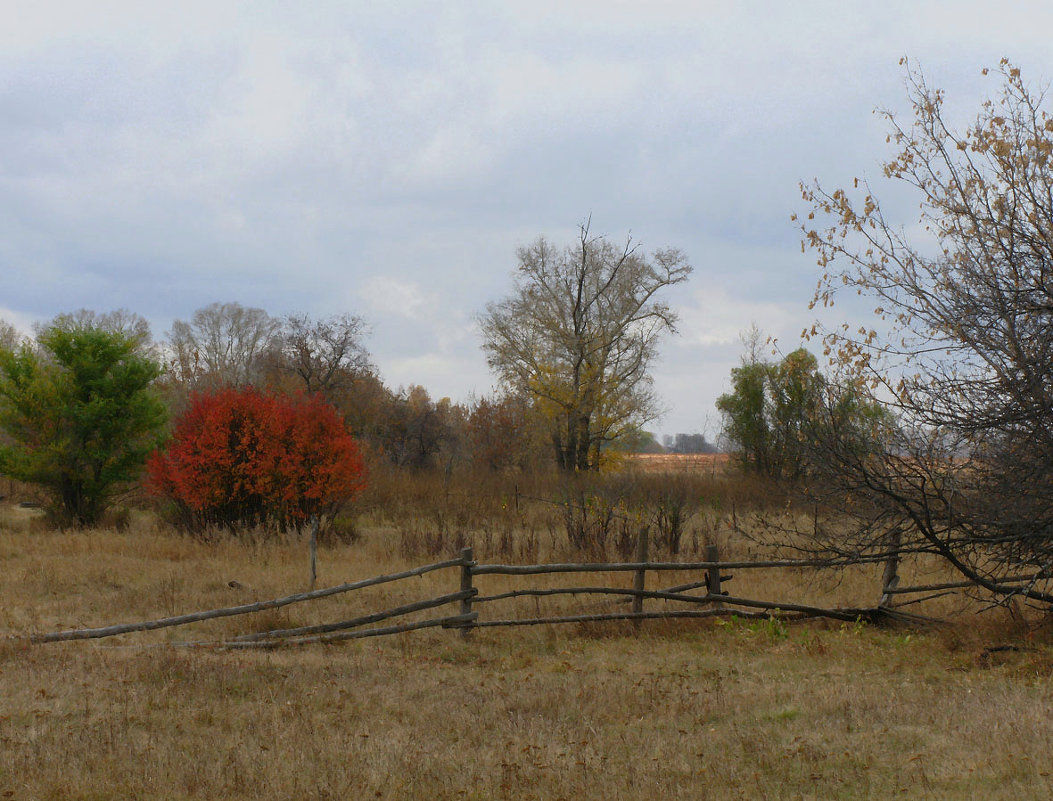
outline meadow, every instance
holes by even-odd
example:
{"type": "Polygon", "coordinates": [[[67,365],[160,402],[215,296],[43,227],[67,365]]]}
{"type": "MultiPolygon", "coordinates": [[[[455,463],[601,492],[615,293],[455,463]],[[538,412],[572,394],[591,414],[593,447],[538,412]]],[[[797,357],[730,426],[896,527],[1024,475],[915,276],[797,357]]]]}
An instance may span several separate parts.
{"type": "MultiPolygon", "coordinates": [[[[98,641],[28,645],[30,633],[137,620],[264,599],[306,589],[307,541],[295,535],[191,537],[173,530],[150,511],[132,511],[117,529],[51,531],[36,511],[7,506],[0,519],[0,799],[215,799],[351,798],[697,799],[1044,798],[1053,796],[1053,650],[1043,621],[946,597],[930,606],[950,623],[918,629],[823,621],[794,624],[733,619],[475,629],[468,637],[442,629],[330,645],[262,651],[175,648],[166,644],[185,639],[219,639],[252,630],[325,621],[453,590],[458,579],[452,570],[307,605],[98,641]]],[[[530,561],[564,557],[571,551],[557,517],[525,499],[541,488],[517,487],[514,498],[495,491],[492,506],[435,501],[437,486],[386,491],[381,480],[350,522],[323,543],[318,564],[320,586],[406,569],[470,540],[479,558],[530,561]]],[[[735,577],[735,591],[749,594],[830,604],[871,603],[878,588],[872,570],[860,569],[834,577],[794,570],[735,577]]],[[[723,496],[690,519],[681,554],[717,541],[729,556],[754,552],[720,523],[735,498],[723,496]]],[[[486,590],[502,590],[509,578],[493,576],[486,590]]],[[[559,602],[590,610],[596,599],[559,602]]]]}

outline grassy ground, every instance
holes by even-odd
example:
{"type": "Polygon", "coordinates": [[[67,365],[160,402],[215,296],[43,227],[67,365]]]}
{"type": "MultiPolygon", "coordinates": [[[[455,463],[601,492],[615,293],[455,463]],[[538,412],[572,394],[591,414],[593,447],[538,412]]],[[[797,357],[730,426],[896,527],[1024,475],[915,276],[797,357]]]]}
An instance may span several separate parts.
{"type": "MultiPolygon", "coordinates": [[[[16,639],[0,645],[0,799],[585,798],[739,799],[1053,798],[1053,653],[1043,632],[1008,626],[999,615],[969,616],[959,624],[928,632],[891,631],[850,624],[696,623],[590,626],[479,630],[464,641],[456,632],[436,631],[280,652],[190,651],[139,645],[189,637],[212,638],[266,626],[329,620],[455,589],[456,575],[446,571],[363,594],[257,616],[99,642],[27,647],[16,639]],[[1021,650],[988,650],[1008,643],[1021,650]]],[[[124,621],[243,602],[304,589],[307,551],[302,541],[203,544],[135,519],[129,531],[47,532],[25,512],[0,517],[0,635],[124,621]]],[[[376,528],[353,545],[322,549],[320,583],[335,583],[410,566],[392,546],[395,533],[376,528]]],[[[751,590],[807,600],[873,602],[872,576],[849,576],[839,583],[772,575],[756,579],[751,590]]]]}

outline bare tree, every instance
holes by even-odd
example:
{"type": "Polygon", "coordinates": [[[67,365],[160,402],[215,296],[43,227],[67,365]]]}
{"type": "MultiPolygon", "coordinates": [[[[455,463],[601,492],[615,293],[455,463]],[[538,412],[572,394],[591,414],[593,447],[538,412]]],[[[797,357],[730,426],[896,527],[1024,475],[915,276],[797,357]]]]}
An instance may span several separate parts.
{"type": "Polygon", "coordinates": [[[214,303],[195,312],[190,322],[174,321],[169,337],[171,352],[172,369],[180,381],[189,386],[203,386],[243,385],[257,383],[265,367],[268,354],[275,345],[281,322],[271,317],[263,309],[247,307],[233,303],[214,303]]]}
{"type": "Polygon", "coordinates": [[[381,446],[391,462],[399,466],[422,468],[432,466],[440,452],[452,437],[456,414],[450,401],[446,397],[435,403],[425,388],[417,384],[406,388],[400,388],[398,392],[389,393],[380,438],[381,446]]]}
{"type": "Polygon", "coordinates": [[[648,257],[630,238],[620,247],[601,236],[591,235],[588,220],[580,226],[578,242],[561,250],[543,238],[518,251],[518,273],[514,293],[500,302],[489,304],[480,321],[489,364],[507,385],[532,397],[535,407],[550,423],[551,439],[558,464],[565,470],[583,470],[598,467],[602,446],[635,429],[655,414],[656,404],[649,372],[661,334],[675,330],[677,315],[657,297],[661,290],[685,281],[692,269],[678,249],[657,250],[648,257]]]}
{"type": "Polygon", "coordinates": [[[872,298],[878,320],[873,326],[814,329],[842,371],[841,391],[833,387],[816,422],[828,496],[856,521],[852,530],[824,537],[831,547],[926,552],[940,556],[977,586],[1002,598],[1022,596],[1046,606],[1053,603],[1053,316],[1053,119],[1042,109],[1043,97],[1023,83],[1018,69],[1003,60],[1001,95],[983,104],[974,122],[959,132],[944,122],[944,93],[929,87],[918,70],[907,63],[907,84],[914,115],[908,124],[886,112],[897,153],[884,167],[884,175],[913,189],[920,200],[923,235],[909,234],[886,219],[867,182],[856,182],[856,190],[827,191],[817,184],[802,188],[812,210],[804,227],[805,242],[816,250],[823,274],[813,303],[828,307],[840,290],[872,298]],[[854,394],[869,393],[890,406],[896,418],[871,418],[869,428],[840,425],[854,394]],[[815,216],[828,221],[826,228],[811,228],[815,216]],[[880,445],[868,453],[860,441],[880,445]]]}
{"type": "Polygon", "coordinates": [[[361,342],[367,328],[361,317],[343,314],[313,321],[306,315],[294,315],[284,318],[281,336],[281,353],[280,368],[301,380],[307,393],[322,392],[328,394],[343,389],[358,377],[374,372],[368,353],[361,342]]]}
{"type": "Polygon", "coordinates": [[[17,329],[5,320],[0,319],[0,349],[5,350],[15,350],[23,338],[17,329]]]}
{"type": "Polygon", "coordinates": [[[47,323],[35,327],[38,334],[51,329],[57,329],[68,332],[84,329],[96,329],[120,335],[133,343],[140,352],[148,352],[153,346],[149,322],[141,315],[122,308],[109,312],[101,313],[88,309],[82,308],[73,312],[60,314],[47,323]]]}

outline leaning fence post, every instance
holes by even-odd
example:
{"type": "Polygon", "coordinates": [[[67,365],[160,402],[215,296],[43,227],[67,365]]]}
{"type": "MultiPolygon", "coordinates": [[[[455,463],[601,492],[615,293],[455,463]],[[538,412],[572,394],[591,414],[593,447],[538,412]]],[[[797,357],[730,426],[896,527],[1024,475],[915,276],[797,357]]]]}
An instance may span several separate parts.
{"type": "Polygon", "coordinates": [[[721,583],[721,577],[719,565],[719,551],[718,546],[714,544],[706,545],[705,552],[705,562],[715,563],[706,571],[705,579],[706,577],[707,594],[711,596],[722,596],[721,583]]]}
{"type": "MultiPolygon", "coordinates": [[[[635,561],[643,566],[648,560],[648,527],[644,526],[639,530],[636,546],[635,561]]],[[[634,573],[634,591],[643,592],[645,588],[646,567],[642,567],[634,573]]],[[[643,597],[635,594],[632,601],[632,613],[639,613],[643,612],[643,597]]],[[[639,627],[640,619],[634,619],[634,626],[639,627]]]]}
{"type": "MultiPolygon", "coordinates": [[[[466,547],[461,550],[461,557],[462,561],[461,570],[460,591],[465,592],[471,592],[473,588],[473,578],[472,569],[474,562],[474,552],[472,547],[466,547]]],[[[472,596],[470,595],[460,601],[460,615],[470,614],[472,610],[472,596]]],[[[461,628],[461,636],[467,638],[472,627],[471,622],[466,622],[461,628]]]]}

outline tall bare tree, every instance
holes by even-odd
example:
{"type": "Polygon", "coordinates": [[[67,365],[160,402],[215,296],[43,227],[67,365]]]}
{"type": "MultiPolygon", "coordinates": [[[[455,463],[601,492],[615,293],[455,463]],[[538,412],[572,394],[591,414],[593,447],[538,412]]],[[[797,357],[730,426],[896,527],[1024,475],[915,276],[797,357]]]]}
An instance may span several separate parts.
{"type": "Polygon", "coordinates": [[[0,350],[15,350],[23,337],[16,328],[5,320],[0,319],[0,350]]]}
{"type": "Polygon", "coordinates": [[[832,547],[927,552],[942,557],[970,581],[1002,598],[1022,596],[1045,606],[1053,603],[1053,308],[1053,118],[1042,108],[1043,96],[1025,85],[1017,68],[1003,60],[1000,96],[983,104],[973,123],[958,131],[944,120],[944,93],[927,85],[919,70],[907,63],[907,83],[913,114],[908,123],[887,112],[896,154],[883,166],[886,177],[912,188],[921,203],[921,228],[908,232],[888,220],[867,182],[857,182],[854,190],[829,191],[816,184],[803,188],[805,199],[813,206],[802,231],[824,270],[814,303],[829,306],[840,290],[873,299],[877,322],[820,331],[852,392],[868,391],[891,406],[897,420],[874,418],[869,432],[840,426],[846,393],[831,395],[822,416],[821,459],[832,498],[857,521],[853,531],[826,538],[832,547]],[[876,453],[857,447],[861,436],[882,444],[876,453]],[[827,220],[826,227],[812,228],[816,217],[827,220]]]}
{"type": "Polygon", "coordinates": [[[312,320],[306,315],[291,315],[284,319],[280,336],[281,348],[280,369],[299,378],[308,393],[320,392],[330,394],[344,388],[358,377],[375,372],[362,341],[367,329],[364,320],[349,313],[316,320],[312,320]]]}
{"type": "Polygon", "coordinates": [[[233,303],[215,303],[197,310],[189,323],[179,320],[173,323],[169,338],[173,371],[181,382],[191,387],[204,386],[243,385],[256,383],[265,368],[268,354],[276,345],[281,323],[261,309],[233,303]]]}
{"type": "Polygon", "coordinates": [[[508,386],[533,398],[535,409],[548,418],[556,461],[565,470],[584,470],[598,467],[602,446],[637,428],[656,413],[656,404],[649,372],[661,334],[675,330],[677,317],[668,304],[657,297],[662,290],[685,281],[692,270],[681,251],[663,248],[648,256],[630,238],[620,247],[604,237],[592,235],[587,221],[580,226],[578,241],[562,249],[542,238],[518,251],[519,264],[514,291],[506,299],[490,304],[480,320],[488,362],[508,386]]]}

